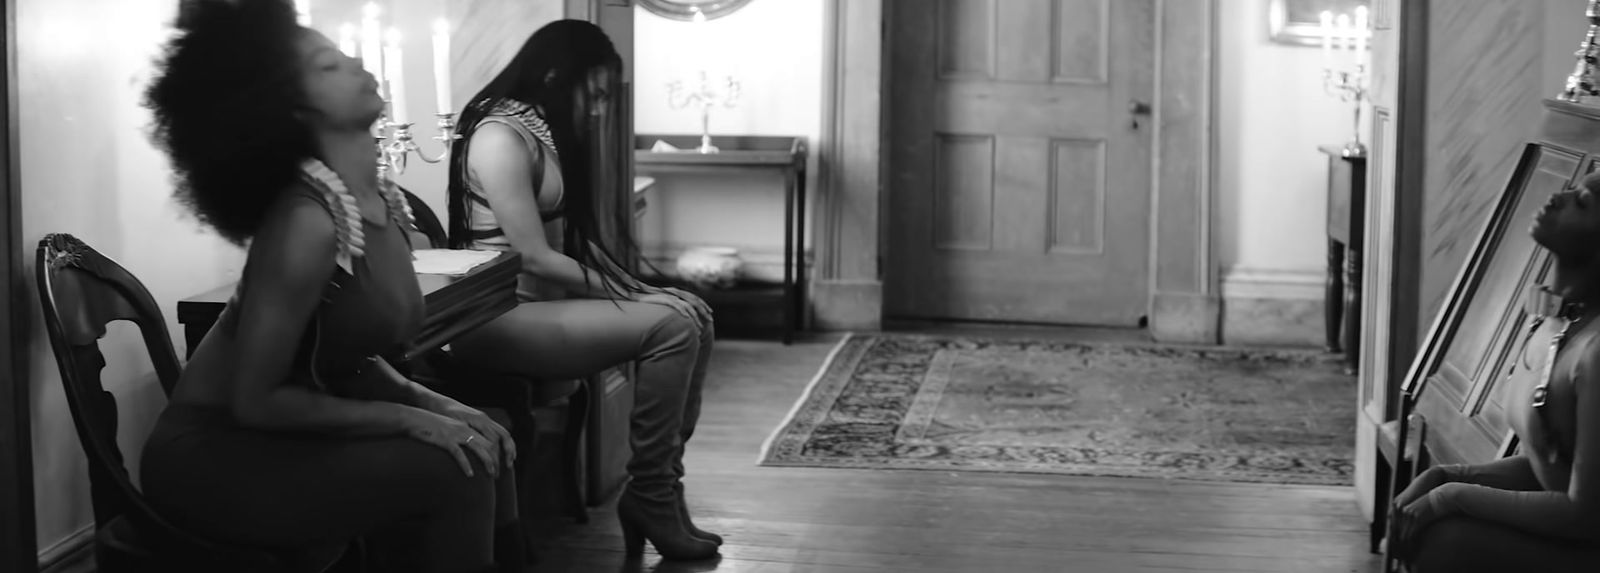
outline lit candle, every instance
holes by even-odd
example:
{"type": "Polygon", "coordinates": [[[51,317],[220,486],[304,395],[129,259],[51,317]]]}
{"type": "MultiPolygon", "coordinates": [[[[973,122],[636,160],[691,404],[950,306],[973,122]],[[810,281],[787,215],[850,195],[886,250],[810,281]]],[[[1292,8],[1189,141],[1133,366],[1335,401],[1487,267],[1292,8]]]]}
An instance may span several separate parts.
{"type": "Polygon", "coordinates": [[[1353,41],[1350,17],[1346,14],[1339,14],[1336,18],[1336,27],[1338,35],[1341,39],[1340,43],[1342,44],[1341,49],[1353,49],[1353,41]]]}
{"type": "Polygon", "coordinates": [[[407,102],[401,51],[400,34],[397,29],[391,28],[387,34],[387,41],[383,57],[391,104],[391,115],[395,124],[408,124],[407,102]]]}
{"type": "Polygon", "coordinates": [[[1324,69],[1331,69],[1333,57],[1332,50],[1332,35],[1333,15],[1331,11],[1324,11],[1319,14],[1322,44],[1323,64],[1324,69]]]}
{"type": "Polygon", "coordinates": [[[295,0],[294,4],[297,14],[298,23],[302,26],[307,27],[311,27],[310,6],[310,0],[295,0]]]}
{"type": "Polygon", "coordinates": [[[377,79],[381,90],[385,82],[381,51],[381,36],[379,20],[380,8],[376,3],[369,2],[364,6],[361,30],[361,55],[364,69],[373,75],[377,79]]]}
{"type": "Polygon", "coordinates": [[[454,112],[451,96],[450,42],[448,22],[442,18],[435,21],[433,25],[433,59],[434,81],[437,109],[439,114],[446,114],[454,112]]]}
{"type": "Polygon", "coordinates": [[[357,31],[355,25],[348,23],[344,23],[339,30],[339,49],[346,55],[353,58],[358,56],[358,48],[356,38],[357,31]]]}
{"type": "Polygon", "coordinates": [[[1355,26],[1353,32],[1354,39],[1353,60],[1355,65],[1362,65],[1364,61],[1365,50],[1367,49],[1367,38],[1369,31],[1369,21],[1368,8],[1365,6],[1358,6],[1355,10],[1355,26]]]}

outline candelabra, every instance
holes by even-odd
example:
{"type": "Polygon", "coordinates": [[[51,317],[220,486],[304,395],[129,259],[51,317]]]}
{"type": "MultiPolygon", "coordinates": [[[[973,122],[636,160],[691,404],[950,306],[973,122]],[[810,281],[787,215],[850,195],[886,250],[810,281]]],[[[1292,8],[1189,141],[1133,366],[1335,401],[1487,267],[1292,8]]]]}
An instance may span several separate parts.
{"type": "Polygon", "coordinates": [[[1364,157],[1367,152],[1366,146],[1362,143],[1360,137],[1361,111],[1363,103],[1367,94],[1365,65],[1358,63],[1347,69],[1324,68],[1324,88],[1327,93],[1334,96],[1347,103],[1353,103],[1353,139],[1346,143],[1342,150],[1343,157],[1364,157]]]}
{"type": "Polygon", "coordinates": [[[725,86],[720,90],[712,87],[707,72],[701,70],[699,74],[699,89],[692,91],[685,91],[682,81],[669,82],[668,105],[675,110],[682,109],[691,106],[699,106],[701,110],[701,123],[702,127],[701,144],[697,150],[701,153],[716,153],[720,150],[711,143],[709,132],[709,118],[712,107],[732,108],[736,106],[741,94],[741,87],[738,81],[730,76],[726,77],[725,86]]]}
{"type": "Polygon", "coordinates": [[[439,163],[449,157],[453,142],[461,138],[455,131],[455,113],[438,113],[436,123],[439,134],[431,138],[442,143],[442,150],[436,155],[430,156],[415,142],[411,130],[414,123],[409,122],[401,123],[393,122],[386,115],[375,125],[375,134],[381,157],[381,165],[397,174],[404,173],[408,163],[408,157],[413,154],[425,162],[431,164],[439,163]],[[392,134],[386,135],[386,131],[392,134]]]}
{"type": "Polygon", "coordinates": [[[1569,75],[1565,88],[1556,98],[1570,102],[1580,102],[1585,96],[1600,96],[1600,90],[1596,86],[1596,68],[1597,56],[1600,56],[1600,46],[1597,46],[1597,35],[1600,35],[1600,0],[1590,0],[1587,4],[1585,15],[1589,23],[1586,35],[1575,54],[1577,60],[1573,73],[1569,75]]]}

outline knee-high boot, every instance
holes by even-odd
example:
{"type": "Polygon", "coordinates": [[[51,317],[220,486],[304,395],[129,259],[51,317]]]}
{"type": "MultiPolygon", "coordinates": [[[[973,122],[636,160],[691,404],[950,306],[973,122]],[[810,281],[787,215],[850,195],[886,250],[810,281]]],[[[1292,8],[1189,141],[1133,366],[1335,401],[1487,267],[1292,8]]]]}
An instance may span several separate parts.
{"type": "Polygon", "coordinates": [[[689,533],[679,510],[676,461],[681,454],[684,411],[691,375],[699,349],[699,337],[693,321],[677,315],[671,315],[654,326],[646,335],[647,350],[639,365],[630,424],[630,441],[633,452],[627,468],[631,479],[616,506],[628,556],[642,553],[644,541],[648,540],[665,559],[709,559],[717,554],[717,545],[689,533]]]}
{"type": "Polygon", "coordinates": [[[710,541],[720,546],[724,542],[720,535],[700,529],[691,520],[686,501],[685,489],[682,480],[686,472],[683,460],[687,444],[694,432],[700,415],[704,380],[714,342],[714,325],[708,321],[701,325],[699,337],[700,345],[686,398],[683,422],[679,432],[682,445],[674,459],[674,472],[680,478],[675,484],[679,512],[687,530],[696,537],[710,541]]]}

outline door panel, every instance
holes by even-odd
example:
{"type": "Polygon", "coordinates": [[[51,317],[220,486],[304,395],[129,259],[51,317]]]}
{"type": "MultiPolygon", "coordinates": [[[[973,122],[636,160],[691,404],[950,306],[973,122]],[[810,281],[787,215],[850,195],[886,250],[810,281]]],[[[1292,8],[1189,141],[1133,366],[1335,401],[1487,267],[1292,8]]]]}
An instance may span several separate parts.
{"type": "Polygon", "coordinates": [[[1148,309],[1151,130],[1149,103],[1153,98],[1153,0],[940,0],[929,10],[924,2],[895,2],[891,7],[891,178],[886,312],[894,317],[1134,326],[1148,309]]]}

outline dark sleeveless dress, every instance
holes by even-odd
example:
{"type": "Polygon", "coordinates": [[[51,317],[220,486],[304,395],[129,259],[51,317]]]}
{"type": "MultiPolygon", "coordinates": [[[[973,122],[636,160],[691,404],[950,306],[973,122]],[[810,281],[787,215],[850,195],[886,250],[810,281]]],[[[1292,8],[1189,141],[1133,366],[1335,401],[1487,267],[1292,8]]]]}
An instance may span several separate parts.
{"type": "MultiPolygon", "coordinates": [[[[449,453],[419,440],[399,436],[348,438],[303,432],[264,431],[238,426],[226,407],[172,403],[162,413],[143,450],[140,470],[142,491],[163,517],[220,541],[260,547],[298,547],[337,544],[379,528],[439,512],[441,504],[459,503],[460,496],[494,486],[493,482],[465,477],[449,453]]],[[[350,272],[337,268],[304,338],[287,383],[338,393],[339,383],[370,363],[371,356],[393,352],[418,331],[424,314],[423,299],[415,277],[405,226],[392,219],[381,227],[363,219],[366,255],[352,258],[350,272]]],[[[233,335],[241,318],[239,301],[250,295],[250,285],[242,282],[214,328],[233,335]]],[[[303,189],[300,194],[327,207],[323,198],[303,189]]]]}

